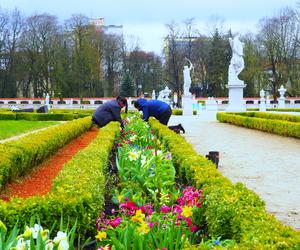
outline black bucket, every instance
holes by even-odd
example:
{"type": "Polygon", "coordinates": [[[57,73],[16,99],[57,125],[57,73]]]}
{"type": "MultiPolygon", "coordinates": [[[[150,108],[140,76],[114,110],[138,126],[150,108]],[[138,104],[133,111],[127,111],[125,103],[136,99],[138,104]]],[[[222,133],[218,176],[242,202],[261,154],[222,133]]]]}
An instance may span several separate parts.
{"type": "Polygon", "coordinates": [[[210,154],[206,155],[206,158],[212,161],[216,166],[218,169],[219,159],[219,152],[217,151],[209,151],[209,153],[210,154]]]}

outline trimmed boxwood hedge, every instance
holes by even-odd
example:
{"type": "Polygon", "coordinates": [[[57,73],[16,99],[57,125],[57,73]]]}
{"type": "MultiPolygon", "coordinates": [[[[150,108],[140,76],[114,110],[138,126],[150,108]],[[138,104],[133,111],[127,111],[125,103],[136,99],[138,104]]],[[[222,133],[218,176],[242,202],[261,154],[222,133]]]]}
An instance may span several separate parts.
{"type": "Polygon", "coordinates": [[[15,198],[8,202],[0,201],[0,219],[10,230],[19,221],[19,225],[28,224],[31,216],[38,216],[44,227],[50,229],[56,223],[53,230],[58,231],[62,214],[65,222],[74,225],[77,220],[77,232],[83,238],[87,235],[92,236],[96,234],[95,220],[102,209],[104,204],[105,184],[105,174],[107,171],[108,161],[115,139],[119,136],[120,126],[119,122],[112,122],[100,129],[96,139],[90,143],[87,147],[74,156],[63,168],[59,174],[53,181],[53,185],[50,192],[44,196],[36,196],[25,199],[19,198],[15,198]]]}
{"type": "Polygon", "coordinates": [[[17,177],[22,175],[32,168],[57,151],[71,140],[78,136],[89,129],[91,125],[91,117],[87,117],[62,124],[29,134],[16,140],[9,141],[5,143],[0,144],[0,190],[4,187],[7,182],[17,177]]]}
{"type": "Polygon", "coordinates": [[[255,112],[230,113],[225,113],[217,112],[217,120],[223,122],[245,127],[259,130],[280,135],[293,137],[300,138],[300,127],[299,116],[286,115],[278,114],[270,114],[255,112]]]}

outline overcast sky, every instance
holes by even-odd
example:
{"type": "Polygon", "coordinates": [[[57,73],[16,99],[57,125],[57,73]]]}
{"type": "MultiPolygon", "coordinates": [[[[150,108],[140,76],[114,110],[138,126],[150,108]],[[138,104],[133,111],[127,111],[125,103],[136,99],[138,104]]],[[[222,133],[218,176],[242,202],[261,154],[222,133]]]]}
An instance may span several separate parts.
{"type": "Polygon", "coordinates": [[[105,18],[106,25],[123,25],[124,34],[127,41],[132,40],[139,40],[141,48],[147,51],[153,51],[160,53],[163,42],[163,37],[168,33],[165,24],[173,22],[181,23],[185,20],[194,18],[195,26],[202,34],[207,34],[211,28],[213,23],[212,20],[224,20],[223,24],[224,30],[231,28],[234,33],[239,33],[243,34],[249,31],[255,32],[257,23],[261,18],[274,15],[281,9],[288,6],[296,8],[298,0],[210,0],[112,0],[0,0],[0,6],[2,10],[11,10],[16,7],[28,16],[36,12],[41,13],[47,12],[58,17],[61,22],[69,18],[74,14],[82,14],[92,18],[105,18]]]}

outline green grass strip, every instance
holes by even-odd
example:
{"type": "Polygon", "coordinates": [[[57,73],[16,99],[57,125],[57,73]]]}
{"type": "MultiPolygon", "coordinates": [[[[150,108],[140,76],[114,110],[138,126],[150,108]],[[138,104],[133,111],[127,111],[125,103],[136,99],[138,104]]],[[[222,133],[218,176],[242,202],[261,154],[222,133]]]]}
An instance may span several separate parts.
{"type": "Polygon", "coordinates": [[[58,124],[58,122],[52,121],[44,121],[46,122],[38,121],[33,121],[17,120],[19,121],[13,120],[0,120],[0,140],[1,140],[14,136],[18,135],[35,130],[51,126],[58,124]]]}

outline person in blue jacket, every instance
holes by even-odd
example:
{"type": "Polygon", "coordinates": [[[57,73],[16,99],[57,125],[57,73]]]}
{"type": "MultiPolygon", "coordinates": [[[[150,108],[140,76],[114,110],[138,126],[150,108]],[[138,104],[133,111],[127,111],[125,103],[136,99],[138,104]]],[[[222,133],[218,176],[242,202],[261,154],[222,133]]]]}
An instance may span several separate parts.
{"type": "MultiPolygon", "coordinates": [[[[172,112],[172,110],[170,106],[166,103],[162,101],[158,100],[148,100],[143,98],[139,98],[134,102],[134,107],[143,113],[142,119],[145,121],[148,121],[149,117],[153,117],[157,119],[161,123],[165,125],[167,125],[171,116],[172,112]]],[[[174,126],[169,126],[170,129],[179,131],[180,133],[180,129],[184,134],[186,132],[185,131],[181,124],[174,126]]]]}
{"type": "Polygon", "coordinates": [[[123,97],[118,97],[114,100],[108,101],[100,105],[96,110],[93,115],[92,120],[94,124],[95,122],[98,126],[100,128],[108,124],[109,122],[114,121],[119,121],[121,125],[122,128],[124,128],[124,125],[121,118],[121,109],[125,107],[125,112],[127,113],[128,108],[127,99],[123,97]]]}

